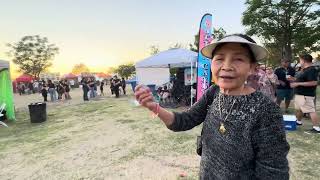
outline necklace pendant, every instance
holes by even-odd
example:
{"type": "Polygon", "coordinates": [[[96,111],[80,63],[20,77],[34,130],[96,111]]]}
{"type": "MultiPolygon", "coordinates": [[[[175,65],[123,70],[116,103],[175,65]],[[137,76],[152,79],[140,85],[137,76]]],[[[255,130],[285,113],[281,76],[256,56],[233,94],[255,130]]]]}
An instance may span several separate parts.
{"type": "Polygon", "coordinates": [[[226,132],[226,130],[223,123],[221,123],[220,126],[219,131],[221,134],[225,134],[226,132]]]}

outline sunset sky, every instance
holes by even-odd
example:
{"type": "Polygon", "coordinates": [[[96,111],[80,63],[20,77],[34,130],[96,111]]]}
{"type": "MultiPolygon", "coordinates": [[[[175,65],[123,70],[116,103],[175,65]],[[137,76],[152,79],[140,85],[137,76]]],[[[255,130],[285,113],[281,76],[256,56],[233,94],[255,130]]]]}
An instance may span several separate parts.
{"type": "Polygon", "coordinates": [[[103,71],[108,67],[130,62],[136,62],[149,56],[151,45],[158,45],[161,50],[165,50],[176,43],[180,43],[186,46],[193,42],[194,36],[198,30],[199,22],[203,14],[208,13],[213,14],[213,27],[222,27],[229,33],[244,33],[244,28],[241,24],[241,19],[242,13],[245,9],[244,0],[230,0],[226,1],[214,0],[202,0],[197,1],[189,0],[112,0],[79,0],[75,1],[69,0],[30,0],[26,1],[10,0],[0,0],[0,21],[1,25],[0,38],[0,59],[11,60],[6,54],[8,50],[5,44],[17,42],[22,37],[26,35],[38,35],[48,37],[50,43],[56,44],[59,48],[60,52],[55,58],[53,62],[53,66],[49,71],[65,73],[70,72],[74,64],[81,63],[85,63],[92,71],[103,71]]]}

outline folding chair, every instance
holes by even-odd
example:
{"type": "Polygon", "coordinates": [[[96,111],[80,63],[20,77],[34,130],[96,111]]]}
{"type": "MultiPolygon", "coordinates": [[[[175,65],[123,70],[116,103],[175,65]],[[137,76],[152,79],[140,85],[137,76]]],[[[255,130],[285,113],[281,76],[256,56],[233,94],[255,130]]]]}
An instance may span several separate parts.
{"type": "MultiPolygon", "coordinates": [[[[5,102],[4,104],[3,102],[2,105],[0,107],[0,117],[4,116],[4,114],[2,113],[6,106],[5,102]]],[[[2,125],[6,127],[8,127],[4,122],[0,121],[0,125],[2,125]]]]}
{"type": "Polygon", "coordinates": [[[0,107],[0,117],[4,115],[2,113],[5,108],[6,104],[4,103],[2,103],[0,107]]]}

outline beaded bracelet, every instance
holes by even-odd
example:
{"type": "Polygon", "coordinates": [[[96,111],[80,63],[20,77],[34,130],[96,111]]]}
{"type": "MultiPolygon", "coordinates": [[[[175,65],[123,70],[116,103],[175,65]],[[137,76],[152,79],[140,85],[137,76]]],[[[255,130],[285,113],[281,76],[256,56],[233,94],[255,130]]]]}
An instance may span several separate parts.
{"type": "Polygon", "coordinates": [[[155,109],[157,110],[155,112],[153,109],[152,114],[152,118],[156,118],[159,114],[160,106],[157,102],[156,107],[155,109]]]}

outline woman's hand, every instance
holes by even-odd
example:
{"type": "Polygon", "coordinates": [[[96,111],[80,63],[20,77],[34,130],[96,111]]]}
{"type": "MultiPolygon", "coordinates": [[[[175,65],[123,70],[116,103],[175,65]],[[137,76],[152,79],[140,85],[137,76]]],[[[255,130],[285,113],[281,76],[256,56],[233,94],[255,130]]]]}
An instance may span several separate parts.
{"type": "Polygon", "coordinates": [[[137,101],[143,106],[147,108],[152,111],[155,111],[157,104],[154,100],[151,90],[147,87],[142,85],[138,85],[135,89],[135,96],[137,101]]]}

